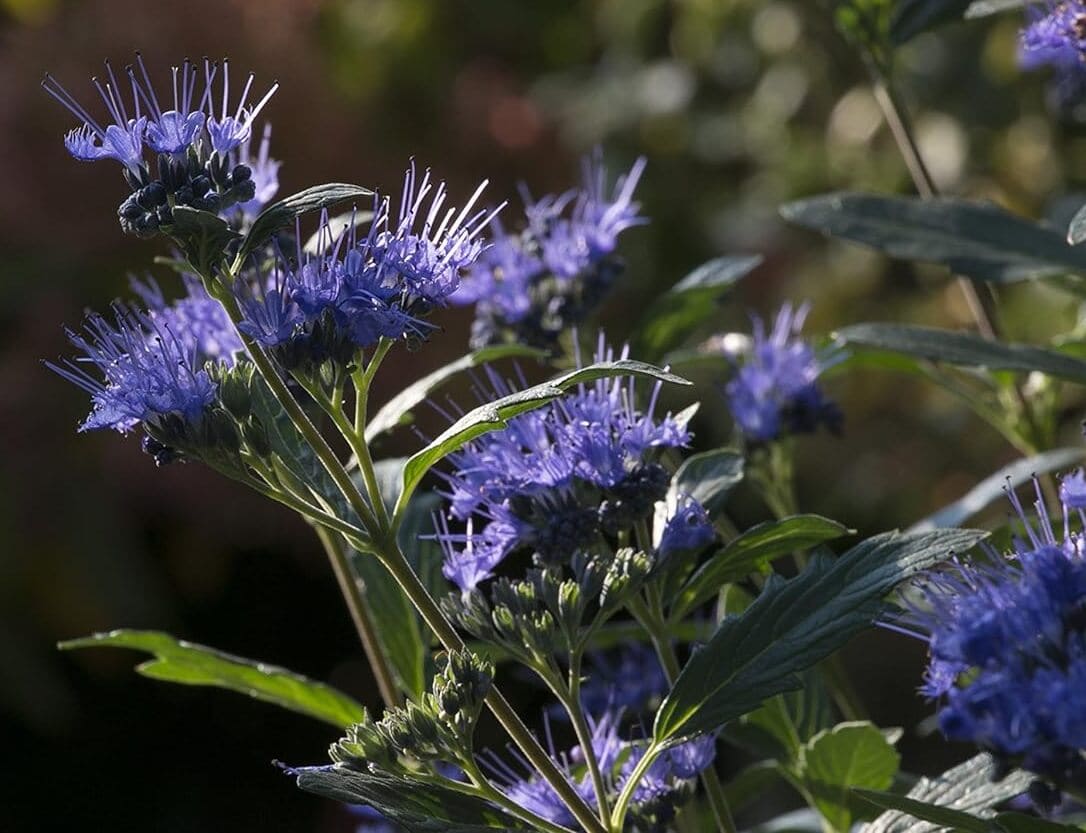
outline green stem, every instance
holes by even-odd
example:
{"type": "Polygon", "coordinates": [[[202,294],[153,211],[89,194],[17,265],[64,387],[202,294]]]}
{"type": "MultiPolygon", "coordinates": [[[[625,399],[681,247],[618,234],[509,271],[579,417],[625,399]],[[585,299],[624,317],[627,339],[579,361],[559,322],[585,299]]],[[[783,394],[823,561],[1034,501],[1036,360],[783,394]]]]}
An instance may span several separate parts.
{"type": "MultiPolygon", "coordinates": [[[[488,707],[530,763],[551,786],[585,829],[591,833],[606,833],[606,828],[602,826],[591,809],[573,788],[567,777],[552,760],[497,687],[493,687],[485,700],[488,707]]],[[[447,650],[463,650],[464,642],[440,609],[411,567],[395,542],[386,540],[383,546],[378,546],[375,553],[400,585],[425,621],[447,650]]]]}
{"type": "Polygon", "coordinates": [[[327,554],[364,650],[377,682],[379,691],[386,706],[390,708],[401,705],[401,696],[383,647],[377,635],[377,631],[354,573],[350,566],[347,555],[337,537],[319,526],[314,528],[327,554]]]}
{"type": "Polygon", "coordinates": [[[375,372],[388,351],[388,343],[383,341],[365,371],[358,369],[352,376],[355,389],[355,413],[353,427],[353,449],[377,515],[383,530],[389,529],[390,521],[377,480],[372,457],[365,436],[367,417],[369,389],[375,372]]]}
{"type": "Polygon", "coordinates": [[[617,800],[610,818],[610,833],[621,833],[629,803],[638,784],[664,749],[654,741],[649,746],[630,774],[617,800]]]}

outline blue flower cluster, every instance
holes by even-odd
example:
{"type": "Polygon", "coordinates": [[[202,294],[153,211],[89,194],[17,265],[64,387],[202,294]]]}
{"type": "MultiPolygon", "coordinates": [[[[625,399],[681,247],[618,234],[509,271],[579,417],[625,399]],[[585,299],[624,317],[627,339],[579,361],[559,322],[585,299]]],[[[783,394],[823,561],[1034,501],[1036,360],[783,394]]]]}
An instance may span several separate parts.
{"type": "MultiPolygon", "coordinates": [[[[637,830],[662,831],[673,818],[676,810],[688,795],[687,784],[715,761],[716,738],[705,736],[681,744],[665,752],[650,766],[633,791],[628,817],[637,830]]],[[[550,785],[522,759],[517,759],[522,772],[491,754],[485,762],[507,796],[526,809],[551,822],[578,830],[577,820],[550,785]]],[[[619,729],[621,712],[611,711],[592,723],[591,747],[603,776],[605,789],[611,802],[621,793],[645,751],[644,744],[623,739],[619,729]]],[[[555,751],[551,742],[550,755],[566,773],[575,789],[588,804],[594,805],[596,801],[595,788],[587,771],[575,772],[576,765],[584,761],[584,751],[577,745],[562,755],[555,751]]]]}
{"type": "Polygon", "coordinates": [[[413,163],[406,174],[398,213],[392,214],[388,198],[375,197],[372,214],[363,233],[353,221],[344,232],[335,235],[326,214],[316,236],[319,252],[312,254],[304,250],[300,233],[292,260],[280,252],[277,267],[270,280],[239,282],[236,292],[245,317],[239,329],[262,345],[275,349],[287,367],[345,354],[347,361],[357,348],[367,348],[382,338],[420,340],[433,328],[423,317],[435,306],[443,304],[460,284],[461,273],[476,261],[484,247],[481,235],[494,213],[473,209],[486,183],[481,184],[461,210],[448,207],[445,183],[433,183],[428,169],[419,177],[413,163]]]}
{"type": "Polygon", "coordinates": [[[267,157],[267,130],[256,157],[250,155],[254,121],[279,86],[274,83],[258,101],[250,102],[254,78],[250,73],[236,102],[231,102],[228,60],[217,64],[205,59],[201,67],[187,60],[171,69],[171,96],[159,98],[141,55],[137,54],[135,64],[128,66],[120,79],[107,61],[105,78],[92,81],[106,109],[106,116],[97,118],[49,74],[42,83],[45,89],[81,122],[65,136],[65,147],[74,158],[84,161],[112,160],[121,164],[132,192],[117,209],[124,231],[150,237],[173,222],[173,209],[179,205],[218,213],[239,206],[242,214],[251,217],[276,192],[278,164],[267,157]]]}
{"type": "Polygon", "coordinates": [[[772,330],[767,333],[763,321],[755,316],[753,341],[742,351],[724,351],[736,365],[734,376],[724,387],[729,407],[739,429],[749,443],[767,443],[789,434],[814,432],[822,424],[835,433],[840,431],[843,416],[837,406],[825,396],[817,382],[819,375],[836,360],[835,356],[821,356],[799,336],[810,307],[806,303],[795,310],[788,303],[779,310],[772,330]]]}
{"type": "Polygon", "coordinates": [[[1086,785],[1086,761],[1079,750],[1086,747],[1086,564],[1083,533],[1071,531],[1071,518],[1086,521],[1086,477],[1081,470],[1063,479],[1060,494],[1065,514],[1059,535],[1050,522],[1039,487],[1036,500],[1037,522],[1030,522],[1018,497],[1008,492],[1025,529],[1025,539],[1016,540],[1014,553],[1005,558],[993,552],[987,564],[958,564],[953,571],[930,576],[923,587],[924,602],[911,615],[928,631],[931,657],[924,692],[940,700],[939,725],[949,739],[973,742],[1011,764],[1020,765],[1061,785],[1086,785]]]}
{"type": "Polygon", "coordinates": [[[1072,104],[1086,92],[1086,4],[1081,0],[1047,0],[1027,5],[1027,25],[1021,32],[1019,44],[1019,61],[1028,70],[1050,65],[1056,73],[1056,91],[1062,104],[1072,104]]]}
{"type": "MultiPolygon", "coordinates": [[[[573,557],[651,517],[655,506],[666,495],[671,475],[654,457],[663,449],[685,447],[691,436],[684,422],[670,415],[656,418],[657,383],[645,411],[638,410],[634,380],[597,380],[549,406],[514,418],[505,431],[488,434],[450,457],[454,470],[445,476],[451,517],[465,524],[465,531],[451,531],[447,521],[440,518],[438,537],[444,552],[444,574],[466,593],[493,575],[496,567],[515,550],[527,549],[543,565],[569,564],[573,557]]],[[[712,539],[712,527],[703,509],[684,503],[681,519],[670,524],[658,547],[660,555],[712,539]]],[[[507,383],[492,373],[490,379],[498,396],[511,390],[507,383]]],[[[596,358],[601,361],[615,358],[601,341],[596,358]]]]}
{"type": "Polygon", "coordinates": [[[584,160],[582,187],[534,201],[525,193],[526,228],[509,234],[495,218],[492,244],[468,273],[451,300],[458,304],[477,304],[472,333],[473,348],[505,341],[533,344],[546,348],[553,346],[560,334],[584,319],[596,307],[621,271],[621,263],[614,255],[620,233],[628,228],[646,222],[632,198],[646,163],[640,158],[626,175],[619,177],[612,193],[608,196],[606,171],[599,154],[584,160]]]}

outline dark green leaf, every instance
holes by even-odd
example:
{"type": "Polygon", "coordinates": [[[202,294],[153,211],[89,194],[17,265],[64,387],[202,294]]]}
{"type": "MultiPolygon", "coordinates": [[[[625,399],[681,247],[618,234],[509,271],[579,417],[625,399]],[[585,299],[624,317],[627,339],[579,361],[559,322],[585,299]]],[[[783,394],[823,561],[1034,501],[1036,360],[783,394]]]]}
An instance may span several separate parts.
{"type": "Polygon", "coordinates": [[[995,501],[1004,497],[1004,489],[1009,488],[1014,489],[1034,476],[1070,466],[1079,461],[1086,455],[1086,450],[1079,448],[1058,449],[1015,461],[986,478],[961,498],[911,527],[909,531],[918,532],[932,529],[959,526],[995,501]]]}
{"type": "Polygon", "coordinates": [[[832,829],[841,833],[847,833],[852,824],[852,812],[849,806],[849,789],[859,787],[875,790],[885,790],[890,786],[898,769],[900,756],[879,728],[868,722],[849,722],[820,733],[810,740],[801,751],[798,771],[817,808],[832,829]]]}
{"type": "Polygon", "coordinates": [[[782,778],[779,765],[774,762],[762,761],[751,765],[742,770],[730,781],[723,788],[724,796],[728,805],[733,812],[737,812],[751,802],[763,797],[766,791],[782,778]]]}
{"type": "Polygon", "coordinates": [[[798,515],[781,520],[762,523],[744,532],[711,557],[686,583],[673,606],[675,618],[680,618],[695,607],[713,598],[724,584],[746,578],[752,573],[764,569],[773,558],[803,550],[853,532],[835,521],[816,515],[798,515]]]}
{"type": "MultiPolygon", "coordinates": [[[[980,754],[933,778],[924,777],[909,791],[908,798],[925,803],[965,812],[984,818],[991,818],[994,814],[991,808],[1024,792],[1033,778],[1019,769],[997,781],[993,779],[993,762],[988,754],[980,754]]],[[[906,813],[891,811],[883,814],[864,827],[862,833],[932,833],[945,828],[941,825],[918,822],[906,813]]]]}
{"type": "Polygon", "coordinates": [[[1005,812],[997,815],[994,820],[996,833],[1081,833],[1081,828],[1074,825],[1059,823],[1035,816],[1017,812],[1005,812]]]}
{"type": "Polygon", "coordinates": [[[731,490],[743,480],[744,459],[742,454],[732,449],[723,448],[692,455],[685,460],[674,476],[669,491],[669,496],[673,501],[682,496],[687,495],[698,500],[713,517],[721,511],[731,490]]]}
{"type": "Polygon", "coordinates": [[[515,344],[490,346],[462,357],[438,369],[410,385],[394,397],[380,409],[368,423],[365,434],[366,442],[371,444],[378,435],[410,421],[411,411],[451,378],[462,371],[505,358],[516,357],[545,358],[546,352],[529,347],[515,344]]]}
{"type": "Polygon", "coordinates": [[[188,685],[211,686],[232,690],[272,704],[322,720],[342,729],[363,720],[364,708],[347,695],[331,687],[278,667],[235,656],[207,647],[187,642],[157,631],[116,630],[60,643],[60,649],[95,647],[127,648],[151,653],[156,657],[137,666],[138,673],[151,678],[188,685]]]}
{"type": "Polygon", "coordinates": [[[1082,206],[1073,217],[1069,226],[1068,233],[1068,242],[1074,245],[1078,245],[1086,241],[1086,206],[1082,206]]]}
{"type": "Polygon", "coordinates": [[[326,208],[338,203],[373,196],[373,191],[359,186],[342,183],[329,183],[309,188],[278,201],[265,208],[254,221],[240,248],[239,257],[243,258],[263,244],[282,228],[294,222],[296,218],[306,213],[326,208]]]}
{"type": "Polygon", "coordinates": [[[718,310],[720,300],[736,282],[759,266],[763,259],[759,256],[742,257],[721,257],[710,261],[697,268],[653,302],[635,329],[637,333],[636,355],[658,360],[688,337],[695,328],[718,310]]]}
{"type": "Polygon", "coordinates": [[[1086,384],[1086,361],[1055,351],[1028,345],[990,341],[974,334],[919,326],[890,323],[865,323],[845,327],[836,334],[842,344],[852,347],[863,347],[906,354],[936,362],[962,366],[1029,373],[1037,370],[1051,376],[1086,384]]]}
{"type": "Polygon", "coordinates": [[[202,276],[212,276],[223,260],[227,247],[240,236],[229,228],[227,222],[216,214],[183,206],[172,208],[173,222],[167,230],[171,238],[176,242],[190,264],[202,276]]]}
{"type": "Polygon", "coordinates": [[[890,25],[890,41],[896,45],[901,45],[921,33],[945,23],[961,20],[970,4],[970,0],[898,0],[892,15],[890,25]]]}
{"type": "Polygon", "coordinates": [[[911,197],[890,197],[841,192],[784,205],[780,211],[787,220],[812,229],[870,247],[897,258],[943,264],[956,273],[981,280],[1003,283],[1075,273],[1086,273],[1086,252],[1069,246],[1062,234],[993,205],[948,198],[929,200],[911,197]]]}
{"type": "Polygon", "coordinates": [[[929,803],[894,793],[862,789],[856,789],[855,793],[859,798],[880,808],[901,812],[941,828],[964,831],[968,833],[990,833],[989,823],[983,819],[961,810],[929,803]]]}
{"type": "Polygon", "coordinates": [[[482,799],[462,794],[446,787],[409,778],[395,778],[385,774],[356,771],[340,765],[306,768],[295,771],[298,785],[303,790],[348,804],[362,804],[372,806],[392,821],[412,833],[479,833],[496,830],[512,831],[530,829],[511,816],[482,799]]]}
{"type": "Polygon", "coordinates": [[[396,508],[396,517],[400,518],[408,500],[422,478],[433,465],[474,438],[503,427],[508,420],[520,414],[540,407],[562,396],[566,390],[577,385],[608,377],[629,375],[644,377],[677,384],[690,385],[686,380],[645,363],[631,360],[620,360],[590,365],[564,374],[548,382],[514,393],[478,407],[467,413],[424,448],[409,458],[404,468],[403,486],[396,508]]]}
{"type": "Polygon", "coordinates": [[[886,610],[883,598],[903,581],[957,553],[967,551],[986,534],[967,530],[941,530],[923,534],[888,533],[866,540],[834,561],[818,555],[796,578],[786,581],[772,576],[754,603],[741,615],[723,620],[709,643],[690,658],[657,714],[654,729],[655,741],[670,744],[699,733],[710,732],[751,711],[773,695],[800,687],[799,673],[834,652],[886,610]]]}

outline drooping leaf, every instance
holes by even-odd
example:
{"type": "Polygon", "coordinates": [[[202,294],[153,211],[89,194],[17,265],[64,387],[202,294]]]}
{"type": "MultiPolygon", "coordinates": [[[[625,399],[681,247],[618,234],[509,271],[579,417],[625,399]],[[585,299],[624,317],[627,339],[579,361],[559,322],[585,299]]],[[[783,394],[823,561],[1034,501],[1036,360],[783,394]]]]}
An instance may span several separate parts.
{"type": "Polygon", "coordinates": [[[692,497],[702,504],[711,516],[719,514],[731,490],[742,481],[744,473],[744,456],[734,449],[722,448],[693,455],[686,459],[673,477],[669,491],[672,501],[684,495],[692,497]]]}
{"type": "Polygon", "coordinates": [[[986,535],[980,532],[964,530],[940,530],[923,534],[886,533],[864,541],[835,560],[818,555],[797,577],[787,581],[772,576],[754,603],[741,615],[723,620],[708,644],[692,655],[657,714],[653,731],[657,742],[671,744],[695,734],[709,732],[754,709],[771,696],[801,686],[800,673],[831,654],[885,611],[884,599],[899,583],[955,554],[966,551],[986,535]]]}
{"type": "Polygon", "coordinates": [[[860,787],[875,790],[884,790],[890,787],[900,763],[900,756],[881,730],[870,722],[847,722],[815,735],[802,749],[797,769],[807,790],[819,811],[833,830],[845,833],[851,828],[852,811],[849,805],[850,789],[860,787]]]}
{"type": "Polygon", "coordinates": [[[979,483],[961,498],[910,527],[909,532],[919,532],[939,528],[959,526],[983,510],[993,502],[1004,497],[1004,489],[1013,489],[1026,482],[1036,475],[1046,473],[1070,466],[1081,461],[1086,454],[1086,450],[1079,448],[1064,448],[1050,451],[1016,461],[1002,468],[979,483]]]}
{"type": "Polygon", "coordinates": [[[349,696],[325,684],[317,682],[279,667],[235,656],[204,646],[184,641],[160,631],[116,630],[60,643],[59,648],[66,650],[91,647],[127,648],[151,653],[156,657],[137,666],[137,672],[150,678],[188,685],[218,687],[237,692],[329,723],[342,729],[363,719],[364,708],[349,696]]]}
{"type": "Polygon", "coordinates": [[[891,17],[890,26],[890,41],[896,45],[900,45],[926,31],[946,23],[961,20],[970,4],[970,0],[898,0],[891,17]]]}
{"type": "Polygon", "coordinates": [[[436,370],[405,388],[381,408],[369,421],[365,434],[366,443],[372,443],[379,435],[409,421],[412,410],[427,399],[432,393],[454,376],[466,370],[505,358],[545,358],[546,352],[530,347],[515,344],[490,346],[464,356],[436,370]]]}
{"type": "Polygon", "coordinates": [[[926,802],[889,792],[861,789],[856,789],[855,794],[861,799],[880,808],[901,812],[937,827],[968,833],[990,833],[989,823],[981,818],[961,810],[926,802]]]}
{"type": "Polygon", "coordinates": [[[1013,214],[994,205],[949,198],[926,200],[914,197],[893,197],[841,192],[783,205],[781,213],[790,222],[879,250],[895,258],[943,264],[955,273],[979,280],[1003,283],[1086,272],[1086,252],[1069,246],[1062,233],[1013,214]]]}
{"type": "Polygon", "coordinates": [[[965,14],[965,19],[975,19],[1010,10],[1020,9],[1024,7],[1028,0],[973,0],[965,14]]]}
{"type": "Polygon", "coordinates": [[[480,406],[467,413],[421,450],[409,458],[404,468],[402,490],[396,506],[396,517],[400,518],[408,500],[423,477],[434,464],[477,437],[505,426],[508,420],[520,414],[540,407],[560,397],[570,388],[602,378],[618,376],[638,376],[676,384],[689,385],[688,381],[641,361],[623,360],[596,363],[564,374],[548,382],[525,389],[480,406]]]}
{"type": "Polygon", "coordinates": [[[698,267],[652,303],[635,329],[638,333],[635,354],[659,361],[668,351],[675,349],[695,328],[718,310],[720,300],[736,282],[759,266],[763,260],[762,256],[718,257],[698,267]]]}
{"type": "Polygon", "coordinates": [[[326,208],[338,203],[372,196],[373,192],[369,189],[354,185],[342,183],[328,183],[309,188],[278,201],[268,206],[258,215],[241,244],[239,255],[242,259],[263,244],[280,229],[289,225],[298,217],[306,213],[326,208]]]}
{"type": "MultiPolygon", "coordinates": [[[[393,577],[375,557],[348,548],[348,559],[358,579],[375,625],[380,646],[389,660],[400,684],[406,692],[418,696],[425,687],[425,661],[429,653],[418,615],[393,577]]],[[[341,492],[265,384],[257,381],[252,387],[253,412],[265,430],[276,459],[286,466],[294,477],[316,490],[342,519],[358,524],[359,519],[341,492]]]]}
{"type": "Polygon", "coordinates": [[[178,206],[172,209],[173,221],[168,230],[170,236],[178,245],[187,260],[197,271],[200,275],[209,276],[213,274],[221,263],[229,245],[239,237],[218,214],[185,206],[178,206]]]}
{"type": "Polygon", "coordinates": [[[1027,373],[1037,371],[1055,377],[1086,384],[1086,361],[1055,351],[1029,345],[991,341],[973,334],[912,325],[889,323],[864,323],[846,327],[836,333],[840,342],[853,348],[862,347],[901,353],[935,362],[993,370],[1006,370],[1027,373]]]}
{"type": "Polygon", "coordinates": [[[835,521],[816,515],[799,515],[776,521],[769,521],[753,527],[731,541],[704,563],[684,585],[673,606],[673,617],[680,618],[697,606],[713,598],[724,584],[746,578],[752,573],[764,569],[772,559],[793,552],[802,551],[853,532],[835,521]]]}
{"type": "MultiPolygon", "coordinates": [[[[994,765],[991,757],[983,752],[935,777],[924,777],[908,792],[907,797],[913,800],[971,814],[983,818],[991,818],[994,814],[993,807],[1026,791],[1033,777],[1021,770],[1013,771],[999,780],[993,780],[994,765]]],[[[946,827],[938,823],[932,824],[918,821],[906,813],[893,810],[879,815],[874,821],[864,826],[862,833],[933,833],[946,827]]]]}
{"type": "Polygon", "coordinates": [[[395,778],[388,775],[354,770],[341,765],[304,768],[295,771],[298,786],[305,791],[348,804],[362,804],[374,807],[390,820],[412,833],[480,833],[497,830],[510,831],[530,829],[508,814],[480,798],[463,794],[439,785],[427,783],[406,777],[395,778]]]}

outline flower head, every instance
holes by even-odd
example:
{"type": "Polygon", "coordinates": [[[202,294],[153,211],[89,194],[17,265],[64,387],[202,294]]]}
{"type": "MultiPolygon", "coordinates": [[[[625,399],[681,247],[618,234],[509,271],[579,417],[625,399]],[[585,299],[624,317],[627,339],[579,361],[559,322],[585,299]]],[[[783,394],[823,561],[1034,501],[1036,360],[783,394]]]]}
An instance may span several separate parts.
{"type": "Polygon", "coordinates": [[[922,587],[923,602],[910,615],[927,632],[931,658],[923,691],[941,701],[938,724],[949,739],[973,742],[1005,760],[1061,783],[1086,784],[1086,762],[1079,750],[1086,747],[1086,569],[1083,532],[1072,532],[1070,518],[1082,516],[1074,506],[1064,502],[1064,520],[1061,535],[1052,527],[1039,488],[1035,506],[1039,519],[1030,521],[1016,495],[1008,493],[1025,529],[1025,538],[1016,541],[1014,552],[1004,558],[992,552],[986,564],[957,564],[951,571],[930,575],[922,587]]]}
{"type": "Polygon", "coordinates": [[[156,281],[149,279],[145,281],[131,280],[131,287],[147,307],[149,316],[164,329],[174,335],[184,347],[186,352],[195,356],[200,363],[209,360],[218,360],[233,366],[237,354],[243,350],[243,346],[226,311],[218,301],[210,297],[201,281],[195,275],[185,274],[182,279],[187,295],[175,301],[168,302],[156,281]]]}
{"type": "MultiPolygon", "coordinates": [[[[447,524],[440,525],[437,537],[445,553],[445,574],[466,593],[491,576],[495,567],[516,549],[528,549],[543,564],[569,563],[575,554],[589,550],[604,535],[613,535],[650,516],[656,502],[664,497],[671,477],[654,459],[659,449],[683,447],[691,438],[685,424],[670,415],[656,416],[657,383],[645,411],[639,410],[633,379],[600,379],[543,408],[511,419],[506,429],[477,439],[449,457],[455,468],[446,478],[451,518],[465,524],[464,532],[450,531],[447,524]]],[[[512,392],[510,385],[492,372],[489,379],[496,395],[512,392]]],[[[614,357],[601,341],[596,359],[603,361],[614,357]]]]}
{"type": "Polygon", "coordinates": [[[1062,103],[1071,105],[1086,88],[1086,4],[1080,0],[1044,0],[1030,3],[1026,10],[1027,24],[1020,34],[1019,45],[1019,61],[1025,69],[1031,70],[1050,65],[1055,71],[1057,80],[1056,90],[1062,103]]]}
{"type": "Polygon", "coordinates": [[[608,195],[606,171],[599,153],[583,161],[583,180],[580,188],[534,200],[525,194],[526,227],[518,233],[508,233],[496,220],[493,224],[493,243],[479,258],[450,300],[459,304],[477,304],[472,338],[474,347],[507,340],[551,346],[562,331],[579,322],[593,310],[622,269],[614,255],[620,233],[645,221],[632,197],[645,166],[645,159],[638,159],[627,175],[620,176],[612,192],[608,195]]]}
{"type": "Polygon", "coordinates": [[[745,355],[735,358],[737,366],[733,378],[726,384],[725,393],[734,419],[745,437],[751,442],[769,442],[789,433],[813,433],[822,423],[835,432],[840,430],[842,416],[836,405],[824,396],[817,382],[818,377],[835,359],[821,357],[799,335],[809,309],[806,304],[795,310],[786,303],[778,313],[773,329],[767,334],[763,321],[755,316],[753,341],[745,355]]]}
{"type": "Polygon", "coordinates": [[[68,330],[69,341],[84,355],[74,361],[68,360],[61,364],[47,363],[49,368],[91,394],[93,409],[79,430],[111,428],[124,433],[141,423],[151,423],[169,417],[178,417],[188,423],[197,423],[216,398],[216,386],[198,361],[195,350],[165,324],[156,320],[152,315],[116,305],[113,323],[98,315],[90,315],[83,334],[68,330]],[[87,371],[90,365],[99,375],[87,371]]]}

